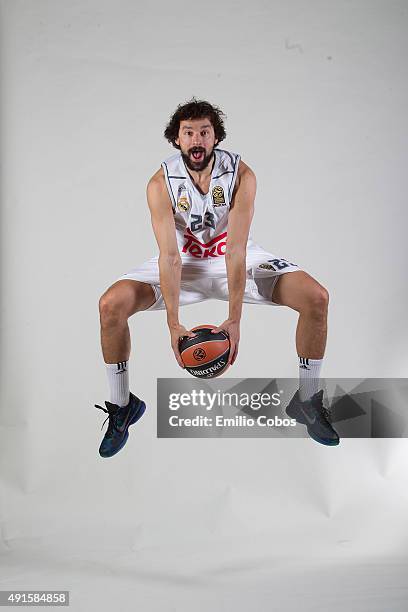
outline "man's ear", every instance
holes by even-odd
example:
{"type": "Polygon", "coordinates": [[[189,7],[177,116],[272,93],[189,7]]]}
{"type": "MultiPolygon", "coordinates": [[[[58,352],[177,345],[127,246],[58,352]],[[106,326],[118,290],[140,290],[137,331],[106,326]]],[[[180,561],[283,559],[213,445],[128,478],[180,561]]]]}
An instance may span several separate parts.
{"type": "Polygon", "coordinates": [[[180,146],[179,144],[179,140],[178,136],[175,140],[175,145],[176,143],[179,147],[180,146]]]}

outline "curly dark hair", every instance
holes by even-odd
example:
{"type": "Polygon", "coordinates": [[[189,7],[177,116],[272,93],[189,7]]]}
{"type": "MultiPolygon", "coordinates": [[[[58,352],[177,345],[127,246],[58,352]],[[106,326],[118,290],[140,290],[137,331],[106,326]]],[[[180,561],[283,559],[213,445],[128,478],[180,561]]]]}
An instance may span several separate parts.
{"type": "Polygon", "coordinates": [[[164,132],[164,136],[175,148],[180,149],[180,146],[175,143],[176,138],[178,138],[180,123],[182,120],[193,119],[200,119],[206,117],[210,120],[215,132],[215,137],[218,141],[216,146],[226,138],[226,132],[224,126],[224,120],[226,116],[219,107],[213,105],[206,101],[197,99],[194,97],[184,104],[178,106],[176,110],[171,117],[164,132]]]}

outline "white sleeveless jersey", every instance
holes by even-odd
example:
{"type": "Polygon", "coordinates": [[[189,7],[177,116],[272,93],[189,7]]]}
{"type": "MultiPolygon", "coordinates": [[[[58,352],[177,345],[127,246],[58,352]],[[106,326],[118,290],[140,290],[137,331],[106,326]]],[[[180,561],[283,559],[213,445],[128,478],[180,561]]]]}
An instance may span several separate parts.
{"type": "Polygon", "coordinates": [[[214,149],[215,159],[208,193],[203,195],[194,184],[186,168],[181,153],[177,153],[162,162],[166,183],[173,209],[178,247],[182,257],[209,260],[225,256],[228,224],[228,215],[238,171],[240,155],[222,149],[214,149]]]}
{"type": "MultiPolygon", "coordinates": [[[[227,272],[225,257],[228,227],[228,217],[240,159],[240,155],[220,149],[214,149],[215,159],[208,193],[204,195],[196,188],[185,166],[180,152],[162,162],[166,183],[173,209],[178,247],[182,260],[180,305],[197,302],[212,297],[225,300],[229,300],[227,272]]],[[[298,270],[297,266],[266,251],[248,237],[246,252],[247,284],[244,301],[254,303],[269,303],[272,294],[273,284],[262,285],[264,279],[268,284],[270,279],[286,272],[298,270]]],[[[122,276],[118,280],[132,279],[152,285],[157,299],[155,303],[149,310],[165,308],[160,289],[159,255],[152,258],[122,276]]]]}

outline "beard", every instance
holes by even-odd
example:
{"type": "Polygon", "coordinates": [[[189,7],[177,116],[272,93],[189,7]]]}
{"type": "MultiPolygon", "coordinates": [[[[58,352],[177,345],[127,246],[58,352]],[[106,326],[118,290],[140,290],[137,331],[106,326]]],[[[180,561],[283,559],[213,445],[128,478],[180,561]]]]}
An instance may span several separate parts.
{"type": "Polygon", "coordinates": [[[192,171],[201,171],[205,169],[211,161],[214,151],[214,146],[211,151],[207,156],[205,153],[205,149],[202,147],[193,147],[188,150],[187,154],[181,151],[181,154],[186,167],[192,171]],[[201,161],[195,161],[192,155],[192,151],[199,151],[203,152],[204,156],[201,161]]]}

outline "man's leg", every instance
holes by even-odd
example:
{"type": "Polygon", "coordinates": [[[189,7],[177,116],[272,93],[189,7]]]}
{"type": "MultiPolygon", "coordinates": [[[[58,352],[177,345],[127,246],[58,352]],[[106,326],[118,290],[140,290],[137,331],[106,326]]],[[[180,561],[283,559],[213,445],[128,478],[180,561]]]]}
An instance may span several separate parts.
{"type": "Polygon", "coordinates": [[[325,349],[327,336],[327,320],[329,296],[327,290],[308,274],[303,271],[297,271],[284,274],[280,276],[274,288],[272,296],[273,302],[285,305],[299,312],[299,317],[296,332],[296,347],[299,359],[299,367],[300,381],[299,394],[302,401],[308,399],[318,391],[320,371],[325,349]]]}
{"type": "Polygon", "coordinates": [[[137,312],[145,310],[155,302],[155,295],[152,287],[148,284],[132,280],[120,280],[113,284],[101,297],[99,301],[99,306],[101,330],[101,339],[102,351],[107,370],[110,392],[110,402],[119,405],[127,405],[129,397],[129,386],[127,364],[130,356],[131,342],[128,322],[128,318],[137,312]]]}
{"type": "Polygon", "coordinates": [[[129,359],[131,346],[129,329],[127,319],[137,312],[145,310],[152,306],[156,299],[152,287],[148,284],[132,280],[121,280],[114,283],[101,297],[99,301],[99,306],[101,329],[101,341],[103,356],[106,363],[125,361],[129,359]]]}
{"type": "Polygon", "coordinates": [[[111,457],[122,449],[128,438],[128,430],[130,426],[138,421],[145,412],[145,403],[129,391],[128,362],[130,354],[130,335],[127,320],[136,312],[150,307],[155,301],[155,295],[151,285],[131,280],[120,280],[115,283],[104,293],[99,302],[102,350],[106,366],[110,391],[110,401],[105,402],[106,408],[95,406],[108,414],[109,424],[99,449],[99,454],[103,457],[111,457]]]}
{"type": "Polygon", "coordinates": [[[327,336],[327,319],[329,296],[327,290],[303,270],[280,275],[276,284],[272,296],[273,302],[287,306],[299,312],[299,318],[296,333],[296,346],[299,356],[306,356],[313,359],[323,359],[327,336]]]}
{"type": "Polygon", "coordinates": [[[286,413],[300,423],[306,425],[309,435],[319,443],[332,446],[339,444],[339,437],[329,420],[329,412],[323,405],[323,390],[318,391],[320,371],[326,345],[327,331],[327,316],[329,296],[327,290],[308,274],[302,271],[282,274],[275,286],[272,297],[273,302],[288,306],[300,313],[296,333],[296,346],[299,358],[299,390],[294,396],[286,409],[286,413]]]}

